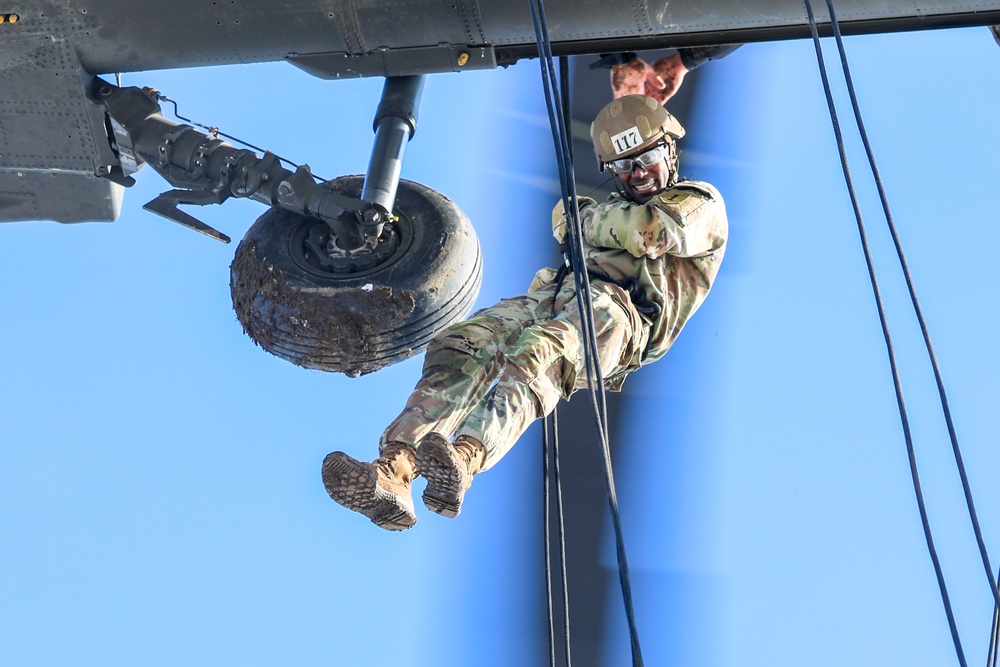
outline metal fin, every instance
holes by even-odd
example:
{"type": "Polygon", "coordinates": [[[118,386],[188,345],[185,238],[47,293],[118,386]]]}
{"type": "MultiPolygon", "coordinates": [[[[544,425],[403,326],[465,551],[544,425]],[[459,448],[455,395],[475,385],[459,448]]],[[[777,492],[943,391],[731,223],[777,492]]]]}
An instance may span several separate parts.
{"type": "Polygon", "coordinates": [[[179,203],[197,204],[202,203],[215,203],[210,201],[198,202],[199,198],[212,198],[208,193],[200,194],[182,190],[171,190],[160,195],[143,206],[144,209],[227,244],[231,242],[231,238],[226,235],[178,208],[179,203]]]}

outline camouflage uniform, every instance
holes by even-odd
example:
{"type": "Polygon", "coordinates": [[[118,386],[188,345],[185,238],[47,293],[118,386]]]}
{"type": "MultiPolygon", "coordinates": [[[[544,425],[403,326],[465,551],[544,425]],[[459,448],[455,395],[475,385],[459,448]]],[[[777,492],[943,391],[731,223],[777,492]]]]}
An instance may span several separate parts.
{"type": "MultiPolygon", "coordinates": [[[[415,446],[431,432],[445,436],[469,435],[486,447],[485,470],[492,466],[509,450],[532,421],[551,412],[561,398],[567,398],[577,389],[587,386],[580,317],[571,276],[560,288],[555,282],[556,270],[544,269],[537,274],[526,295],[506,299],[443,331],[428,347],[420,379],[400,416],[382,434],[381,447],[395,441],[415,446]]],[[[609,389],[619,389],[627,373],[664,355],[685,324],[707,296],[723,258],[728,230],[723,198],[712,185],[687,180],[661,192],[646,204],[637,204],[615,195],[606,204],[582,197],[580,201],[585,254],[592,281],[595,329],[602,371],[609,389]],[[660,306],[659,315],[640,314],[624,286],[630,279],[644,290],[646,301],[660,306]]],[[[553,231],[558,241],[566,235],[561,203],[553,213],[553,231]]]]}

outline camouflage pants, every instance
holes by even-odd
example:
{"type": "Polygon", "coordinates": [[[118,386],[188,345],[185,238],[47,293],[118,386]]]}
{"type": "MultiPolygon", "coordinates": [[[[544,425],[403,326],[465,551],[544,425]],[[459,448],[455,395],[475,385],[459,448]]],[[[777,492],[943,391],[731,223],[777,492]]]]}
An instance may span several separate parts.
{"type": "MultiPolygon", "coordinates": [[[[417,445],[426,434],[434,432],[448,438],[458,435],[468,435],[483,443],[487,452],[485,470],[504,456],[533,421],[552,412],[560,398],[567,398],[578,388],[587,387],[584,345],[574,288],[570,278],[557,295],[553,284],[481,310],[468,319],[444,329],[428,347],[421,377],[400,416],[382,434],[381,447],[392,441],[417,445]],[[553,317],[553,303],[558,314],[553,317]]],[[[620,377],[639,366],[649,331],[623,289],[613,284],[596,281],[592,285],[595,326],[602,372],[605,378],[620,377]]]]}

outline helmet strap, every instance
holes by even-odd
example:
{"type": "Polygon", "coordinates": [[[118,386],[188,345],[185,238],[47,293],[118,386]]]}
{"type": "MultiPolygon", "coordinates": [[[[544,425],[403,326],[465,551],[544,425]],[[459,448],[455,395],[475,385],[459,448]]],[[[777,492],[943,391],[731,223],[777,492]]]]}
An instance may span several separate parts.
{"type": "Polygon", "coordinates": [[[628,195],[623,185],[620,180],[619,175],[615,173],[612,173],[612,180],[614,184],[616,192],[622,197],[627,200],[631,201],[631,199],[628,195]]]}
{"type": "Polygon", "coordinates": [[[678,182],[679,166],[678,154],[677,154],[675,141],[668,141],[668,154],[665,158],[668,170],[667,187],[672,187],[678,182]]]}

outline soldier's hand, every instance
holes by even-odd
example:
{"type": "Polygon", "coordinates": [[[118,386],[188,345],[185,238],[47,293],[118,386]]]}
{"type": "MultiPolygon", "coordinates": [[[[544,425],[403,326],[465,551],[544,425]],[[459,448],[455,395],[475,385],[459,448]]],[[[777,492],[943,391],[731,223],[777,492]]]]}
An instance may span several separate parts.
{"type": "MultiPolygon", "coordinates": [[[[553,209],[552,214],[552,224],[553,236],[559,244],[566,242],[568,231],[567,221],[562,200],[560,199],[553,209]]],[[[586,207],[597,203],[595,199],[585,196],[581,196],[577,198],[577,206],[581,212],[586,207]]]]}
{"type": "Polygon", "coordinates": [[[655,79],[647,78],[645,94],[655,99],[662,104],[671,98],[679,89],[688,71],[678,52],[664,57],[654,62],[650,69],[656,74],[655,79]]]}
{"type": "Polygon", "coordinates": [[[663,86],[663,82],[655,71],[643,59],[637,58],[630,62],[620,65],[613,66],[611,70],[611,83],[613,94],[615,99],[631,94],[650,94],[648,90],[657,90],[663,86]]]}

